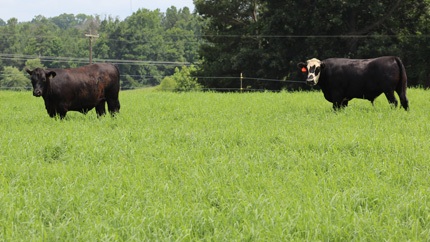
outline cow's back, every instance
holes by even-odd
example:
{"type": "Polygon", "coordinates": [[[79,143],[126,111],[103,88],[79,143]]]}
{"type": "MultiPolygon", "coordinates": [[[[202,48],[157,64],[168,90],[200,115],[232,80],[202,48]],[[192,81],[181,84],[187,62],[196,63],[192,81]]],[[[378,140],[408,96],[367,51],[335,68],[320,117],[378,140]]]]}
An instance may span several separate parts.
{"type": "Polygon", "coordinates": [[[389,56],[370,59],[355,59],[333,58],[327,59],[323,61],[325,65],[325,71],[321,74],[323,79],[323,85],[327,85],[330,91],[335,92],[342,92],[345,97],[349,99],[356,98],[364,98],[372,101],[373,100],[387,89],[395,85],[395,80],[399,75],[399,68],[396,62],[396,57],[389,56]]]}
{"type": "Polygon", "coordinates": [[[119,78],[119,74],[118,70],[114,65],[110,64],[100,63],[102,64],[95,64],[76,68],[66,69],[49,69],[50,71],[54,71],[58,74],[51,80],[51,85],[54,89],[54,91],[64,94],[67,93],[67,90],[74,90],[75,92],[79,90],[85,90],[90,91],[91,94],[96,89],[102,89],[100,90],[108,89],[119,90],[120,83],[119,78]]]}
{"type": "Polygon", "coordinates": [[[73,110],[74,111],[90,110],[98,105],[98,104],[107,100],[118,100],[118,95],[120,87],[120,78],[118,69],[113,64],[100,63],[76,68],[66,69],[49,69],[58,73],[51,81],[51,90],[50,103],[57,103],[64,106],[65,109],[69,111],[73,110]]]}

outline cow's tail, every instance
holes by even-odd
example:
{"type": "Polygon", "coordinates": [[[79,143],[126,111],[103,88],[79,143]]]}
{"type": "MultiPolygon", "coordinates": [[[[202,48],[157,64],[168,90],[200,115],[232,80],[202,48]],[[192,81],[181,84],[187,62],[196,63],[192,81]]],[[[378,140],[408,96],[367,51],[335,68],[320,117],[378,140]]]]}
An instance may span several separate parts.
{"type": "Polygon", "coordinates": [[[406,96],[407,90],[407,77],[405,68],[400,58],[399,57],[395,57],[395,60],[399,68],[399,73],[400,77],[396,87],[396,91],[398,94],[402,105],[405,110],[408,110],[409,108],[408,104],[408,100],[406,96]]]}
{"type": "Polygon", "coordinates": [[[114,64],[115,70],[116,68],[116,72],[118,79],[118,83],[120,83],[120,74],[118,65],[114,64]]]}
{"type": "Polygon", "coordinates": [[[109,91],[106,91],[106,99],[108,107],[108,109],[111,115],[115,115],[115,113],[118,113],[120,109],[120,103],[118,97],[119,97],[120,85],[120,74],[118,66],[114,64],[110,64],[114,67],[114,72],[111,76],[112,80],[112,84],[109,91]]]}

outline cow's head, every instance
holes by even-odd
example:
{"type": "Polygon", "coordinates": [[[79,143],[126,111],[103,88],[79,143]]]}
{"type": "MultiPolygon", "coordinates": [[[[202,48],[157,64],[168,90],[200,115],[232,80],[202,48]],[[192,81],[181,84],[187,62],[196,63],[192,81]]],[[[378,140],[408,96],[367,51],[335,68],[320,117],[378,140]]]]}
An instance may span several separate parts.
{"type": "Polygon", "coordinates": [[[33,95],[37,97],[44,95],[46,88],[49,84],[50,80],[51,79],[56,76],[56,72],[52,71],[45,70],[41,68],[37,68],[32,71],[30,71],[26,66],[25,68],[26,72],[31,76],[31,80],[33,88],[33,95]]]}
{"type": "Polygon", "coordinates": [[[298,68],[302,70],[302,72],[307,72],[308,76],[306,82],[308,85],[313,86],[317,84],[319,80],[321,73],[322,70],[325,66],[325,64],[321,61],[315,58],[314,58],[307,61],[307,64],[301,62],[297,64],[298,68]]]}

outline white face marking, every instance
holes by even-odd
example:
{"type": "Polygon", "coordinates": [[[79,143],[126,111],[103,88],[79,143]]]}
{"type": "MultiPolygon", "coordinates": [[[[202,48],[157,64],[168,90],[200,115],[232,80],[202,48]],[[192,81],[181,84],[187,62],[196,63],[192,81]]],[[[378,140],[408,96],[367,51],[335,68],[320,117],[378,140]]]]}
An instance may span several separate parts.
{"type": "Polygon", "coordinates": [[[308,74],[307,83],[310,85],[316,85],[318,82],[320,77],[321,71],[321,61],[315,58],[314,58],[307,61],[307,66],[308,74]]]}

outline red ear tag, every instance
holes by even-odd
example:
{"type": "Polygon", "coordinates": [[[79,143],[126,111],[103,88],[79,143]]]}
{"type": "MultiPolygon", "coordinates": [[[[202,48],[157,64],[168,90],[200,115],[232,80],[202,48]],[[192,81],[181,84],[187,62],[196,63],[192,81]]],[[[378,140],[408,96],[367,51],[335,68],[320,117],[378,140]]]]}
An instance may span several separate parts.
{"type": "Polygon", "coordinates": [[[304,66],[301,70],[303,72],[307,72],[307,70],[304,66]]]}

